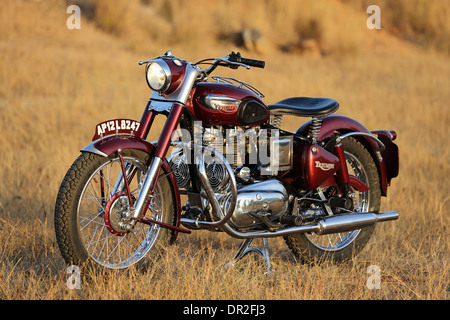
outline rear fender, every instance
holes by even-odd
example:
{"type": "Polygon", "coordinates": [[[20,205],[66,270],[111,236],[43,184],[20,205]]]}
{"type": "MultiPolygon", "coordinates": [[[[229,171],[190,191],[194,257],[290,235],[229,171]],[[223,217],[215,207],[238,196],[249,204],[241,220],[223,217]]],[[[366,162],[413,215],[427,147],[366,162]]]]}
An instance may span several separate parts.
{"type": "Polygon", "coordinates": [[[397,145],[393,141],[397,138],[397,134],[395,131],[380,130],[376,131],[372,131],[371,133],[378,136],[381,142],[385,145],[385,149],[381,152],[381,156],[385,165],[387,180],[388,185],[390,185],[392,178],[398,177],[399,169],[399,150],[397,145]]]}
{"type": "MultiPolygon", "coordinates": [[[[367,128],[357,121],[349,117],[338,115],[331,115],[321,118],[322,122],[321,127],[317,141],[322,141],[328,138],[334,137],[335,133],[338,132],[342,134],[353,132],[359,132],[369,134],[371,135],[378,134],[378,138],[386,147],[383,151],[376,141],[367,137],[355,135],[354,137],[364,145],[370,153],[375,163],[376,163],[380,178],[381,192],[383,196],[387,196],[387,188],[389,185],[392,178],[397,176],[398,172],[398,148],[388,137],[389,131],[378,131],[370,132],[367,128]]],[[[311,123],[311,120],[301,126],[295,133],[308,134],[311,123]]]]}
{"type": "MultiPolygon", "coordinates": [[[[107,157],[119,150],[134,149],[140,150],[152,156],[155,148],[153,144],[134,135],[115,135],[113,136],[108,136],[102,139],[97,140],[84,147],[80,152],[90,152],[99,155],[103,157],[107,157]]],[[[174,173],[167,159],[163,159],[162,168],[167,175],[174,195],[175,201],[176,216],[177,218],[176,226],[179,227],[181,215],[181,203],[179,190],[174,173]]],[[[174,236],[173,241],[175,240],[178,232],[174,229],[174,236]]]]}

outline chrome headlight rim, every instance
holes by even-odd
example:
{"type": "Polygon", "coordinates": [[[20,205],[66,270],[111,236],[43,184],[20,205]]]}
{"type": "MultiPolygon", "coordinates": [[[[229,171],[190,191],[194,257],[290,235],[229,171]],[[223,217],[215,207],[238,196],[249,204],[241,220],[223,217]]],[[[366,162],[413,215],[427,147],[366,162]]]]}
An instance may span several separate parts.
{"type": "Polygon", "coordinates": [[[170,68],[168,64],[162,59],[157,59],[149,62],[146,66],[146,80],[149,87],[154,91],[160,92],[164,92],[168,90],[171,84],[172,78],[172,76],[170,68]],[[149,80],[149,71],[150,67],[154,64],[155,64],[159,66],[163,72],[165,76],[163,83],[160,88],[156,88],[152,86],[149,80]]]}

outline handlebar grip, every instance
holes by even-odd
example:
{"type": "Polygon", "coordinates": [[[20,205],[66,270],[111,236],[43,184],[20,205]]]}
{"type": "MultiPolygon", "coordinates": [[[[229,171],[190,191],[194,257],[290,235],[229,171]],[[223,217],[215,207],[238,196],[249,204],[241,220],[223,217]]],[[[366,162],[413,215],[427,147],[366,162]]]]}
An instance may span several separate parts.
{"type": "Polygon", "coordinates": [[[229,61],[242,63],[252,67],[263,68],[265,67],[265,61],[252,59],[242,58],[239,52],[236,53],[232,52],[229,56],[229,61]]]}
{"type": "Polygon", "coordinates": [[[265,61],[252,59],[242,58],[241,59],[241,63],[254,67],[260,68],[264,68],[265,66],[265,61]]]}

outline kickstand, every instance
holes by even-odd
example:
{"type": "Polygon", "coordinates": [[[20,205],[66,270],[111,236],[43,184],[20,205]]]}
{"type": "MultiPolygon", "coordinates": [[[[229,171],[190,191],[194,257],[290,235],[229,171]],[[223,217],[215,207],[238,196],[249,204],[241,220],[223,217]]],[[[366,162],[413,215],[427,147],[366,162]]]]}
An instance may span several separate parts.
{"type": "Polygon", "coordinates": [[[251,252],[256,252],[263,256],[265,265],[266,265],[266,270],[265,274],[268,275],[272,274],[274,272],[271,265],[268,246],[268,242],[267,238],[261,238],[263,244],[262,248],[258,247],[254,247],[250,246],[250,245],[254,238],[250,238],[243,241],[240,247],[233,260],[226,265],[229,267],[234,266],[236,262],[243,258],[246,255],[251,252]]]}

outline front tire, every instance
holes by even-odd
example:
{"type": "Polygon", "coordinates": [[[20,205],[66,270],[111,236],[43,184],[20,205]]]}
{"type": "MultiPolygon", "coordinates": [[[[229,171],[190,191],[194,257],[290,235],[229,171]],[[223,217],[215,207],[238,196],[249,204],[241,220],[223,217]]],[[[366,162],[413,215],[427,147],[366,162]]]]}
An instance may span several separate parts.
{"type": "MultiPolygon", "coordinates": [[[[120,229],[121,214],[129,207],[128,197],[124,196],[123,188],[120,184],[121,178],[121,168],[119,156],[115,153],[106,158],[90,153],[82,153],[68,171],[61,185],[58,195],[55,208],[55,228],[56,238],[62,255],[67,264],[100,266],[110,269],[123,269],[135,264],[145,264],[150,260],[159,256],[161,247],[167,243],[171,235],[169,230],[155,224],[149,225],[138,222],[132,231],[128,231],[120,229]]],[[[172,190],[167,178],[163,178],[158,180],[146,217],[169,224],[173,224],[175,211],[172,190]]],[[[133,200],[137,196],[148,168],[149,154],[136,150],[123,150],[124,163],[132,178],[129,184],[133,200]]]]}
{"type": "MultiPolygon", "coordinates": [[[[324,235],[318,235],[314,233],[298,234],[290,235],[284,237],[285,241],[296,257],[301,261],[307,263],[324,260],[331,260],[337,262],[348,260],[361,251],[364,247],[373,233],[375,226],[371,226],[364,228],[347,232],[324,235]]],[[[350,175],[354,175],[368,186],[369,190],[364,192],[360,192],[353,188],[350,189],[354,194],[354,211],[361,212],[380,212],[381,196],[380,182],[376,165],[372,157],[366,148],[357,140],[350,136],[342,141],[346,158],[347,165],[350,175]]]]}

